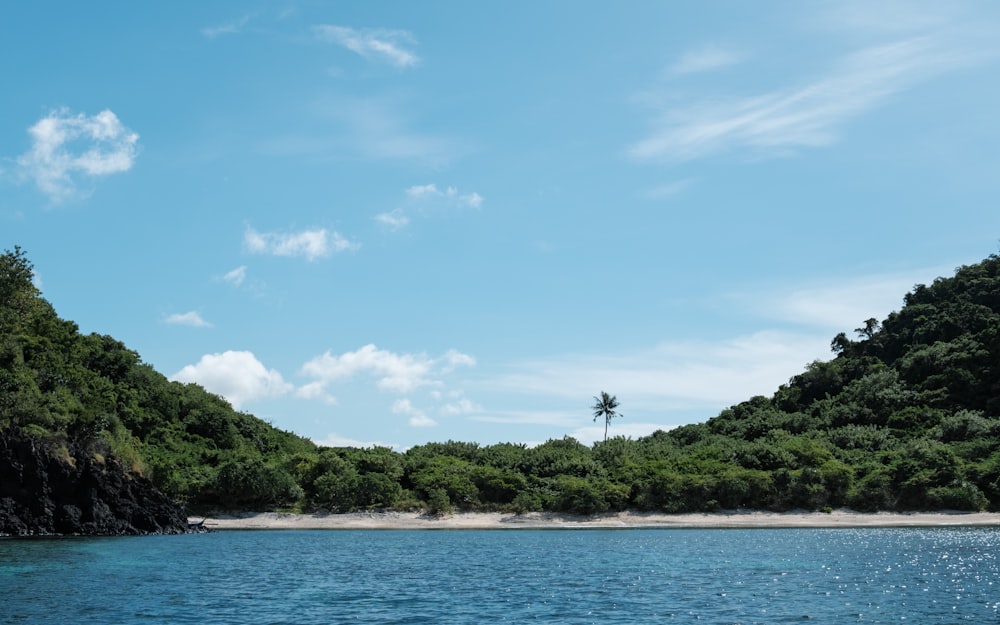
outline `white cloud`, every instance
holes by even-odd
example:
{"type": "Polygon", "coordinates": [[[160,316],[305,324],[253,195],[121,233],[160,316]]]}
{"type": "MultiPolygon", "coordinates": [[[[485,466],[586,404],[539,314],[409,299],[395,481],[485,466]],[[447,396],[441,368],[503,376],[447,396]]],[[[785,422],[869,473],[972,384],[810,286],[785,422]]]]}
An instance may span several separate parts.
{"type": "Polygon", "coordinates": [[[457,351],[453,349],[449,349],[445,354],[443,358],[444,363],[443,372],[449,372],[461,366],[472,367],[476,366],[476,361],[474,357],[457,351]]]}
{"type": "Polygon", "coordinates": [[[699,48],[686,51],[677,62],[670,66],[669,72],[673,74],[692,74],[710,71],[733,65],[742,61],[743,57],[735,51],[716,46],[704,46],[699,48]]]}
{"type": "Polygon", "coordinates": [[[326,383],[322,381],[314,381],[301,386],[295,392],[296,397],[309,400],[317,399],[329,405],[335,405],[337,401],[336,397],[330,394],[326,390],[326,383]]]}
{"type": "Polygon", "coordinates": [[[394,402],[392,406],[392,412],[396,414],[402,414],[409,417],[408,424],[413,427],[432,427],[438,425],[435,421],[427,416],[425,412],[413,406],[409,399],[399,399],[394,402]]]}
{"type": "Polygon", "coordinates": [[[247,268],[244,264],[223,275],[223,280],[232,284],[235,286],[239,286],[245,281],[247,268]]]}
{"type": "Polygon", "coordinates": [[[414,415],[409,418],[408,423],[411,427],[432,427],[437,425],[437,422],[423,414],[418,415],[414,415]]]}
{"type": "Polygon", "coordinates": [[[177,313],[169,315],[165,320],[166,323],[174,325],[181,325],[195,327],[210,327],[213,325],[203,319],[197,311],[190,311],[185,313],[177,313]]]}
{"type": "Polygon", "coordinates": [[[307,362],[302,368],[302,374],[325,381],[332,381],[353,376],[360,373],[372,374],[378,378],[377,383],[379,389],[407,394],[417,388],[432,383],[428,378],[433,366],[433,361],[424,355],[398,354],[385,350],[381,350],[371,343],[357,350],[339,355],[334,355],[328,352],[307,362]]]}
{"type": "Polygon", "coordinates": [[[460,194],[457,188],[453,186],[449,186],[443,191],[438,189],[436,184],[432,183],[428,184],[411,186],[405,190],[406,195],[414,199],[438,199],[447,200],[451,203],[462,207],[479,208],[483,201],[483,197],[476,192],[460,194]]]}
{"type": "Polygon", "coordinates": [[[419,57],[408,48],[416,43],[413,35],[407,31],[380,29],[357,29],[333,25],[320,25],[314,27],[314,31],[321,40],[339,45],[367,59],[384,62],[394,66],[404,68],[414,66],[419,63],[419,57]]]}
{"type": "Polygon", "coordinates": [[[395,229],[399,229],[408,225],[410,219],[406,210],[414,210],[425,213],[450,209],[479,209],[484,201],[483,197],[476,192],[462,193],[454,186],[449,186],[442,190],[434,183],[415,185],[403,190],[409,201],[406,208],[397,208],[390,212],[377,215],[376,220],[395,229]]]}
{"type": "Polygon", "coordinates": [[[375,220],[395,230],[405,227],[410,222],[409,217],[405,215],[401,209],[396,209],[387,213],[383,213],[376,215],[375,220]]]}
{"type": "Polygon", "coordinates": [[[245,15],[236,20],[222,24],[218,26],[203,28],[201,32],[206,38],[213,39],[221,35],[234,34],[241,32],[246,25],[251,20],[251,15],[245,15]]]}
{"type": "Polygon", "coordinates": [[[482,407],[468,399],[463,398],[456,401],[444,405],[441,409],[442,414],[451,416],[469,414],[482,411],[482,407]]]}
{"type": "Polygon", "coordinates": [[[860,50],[843,58],[823,78],[801,85],[747,98],[708,99],[661,111],[655,130],[647,137],[631,146],[629,152],[634,158],[677,162],[693,160],[721,153],[743,150],[760,155],[785,155],[799,148],[827,146],[837,140],[843,126],[850,120],[884,103],[893,95],[948,70],[972,63],[974,57],[927,35],[860,50]]]}
{"type": "Polygon", "coordinates": [[[451,350],[442,358],[436,359],[423,354],[396,353],[378,348],[371,343],[353,351],[337,355],[327,352],[305,363],[301,369],[301,374],[328,383],[360,375],[370,375],[376,378],[376,385],[380,390],[402,394],[409,393],[420,387],[441,385],[436,376],[449,372],[457,363],[469,366],[476,361],[469,356],[451,350]]]}
{"type": "Polygon", "coordinates": [[[435,184],[431,183],[432,184],[418,185],[411,186],[404,191],[408,196],[416,198],[427,196],[438,196],[443,195],[437,188],[435,184]]]}
{"type": "Polygon", "coordinates": [[[461,203],[472,208],[479,208],[483,202],[483,198],[478,193],[472,192],[472,193],[463,195],[458,198],[461,203]]]}
{"type": "Polygon", "coordinates": [[[350,241],[335,231],[329,231],[324,228],[315,230],[306,230],[296,233],[261,233],[248,226],[244,238],[244,244],[247,250],[253,253],[269,254],[277,256],[303,256],[311,262],[335,252],[352,251],[359,249],[360,245],[350,241]]]}
{"type": "Polygon", "coordinates": [[[225,398],[237,409],[250,401],[265,398],[282,396],[292,391],[294,387],[283,379],[280,373],[272,369],[267,369],[250,351],[228,351],[221,353],[203,355],[197,364],[186,366],[172,376],[170,380],[187,383],[197,383],[209,391],[225,398]]]}
{"type": "Polygon", "coordinates": [[[34,181],[38,188],[56,202],[64,200],[76,194],[81,181],[128,171],[133,166],[138,150],[138,134],[125,127],[111,110],[105,110],[95,115],[73,114],[66,109],[60,109],[41,119],[28,130],[32,140],[32,148],[17,159],[21,175],[34,181]]]}

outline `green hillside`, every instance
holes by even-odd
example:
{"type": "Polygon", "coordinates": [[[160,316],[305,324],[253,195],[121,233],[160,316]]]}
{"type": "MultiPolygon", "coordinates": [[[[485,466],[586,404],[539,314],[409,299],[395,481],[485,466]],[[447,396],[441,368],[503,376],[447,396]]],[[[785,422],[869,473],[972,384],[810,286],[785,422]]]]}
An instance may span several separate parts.
{"type": "Polygon", "coordinates": [[[284,507],[344,511],[376,508],[509,510],[547,510],[591,513],[628,508],[672,512],[741,508],[784,510],[848,506],[860,510],[1000,509],[1000,257],[995,255],[907,294],[904,307],[881,322],[869,318],[854,332],[832,338],[833,359],[813,362],[770,397],[753,397],[708,421],[637,439],[612,438],[589,447],[567,437],[530,448],[519,444],[431,443],[400,453],[387,449],[320,448],[300,437],[274,428],[195,385],[171,382],[141,361],[140,356],[109,336],[79,334],[76,324],[60,319],[32,284],[31,264],[18,248],[0,257],[0,429],[16,428],[55,448],[87,449],[92,454],[115,456],[167,493],[196,509],[284,507]]]}
{"type": "Polygon", "coordinates": [[[274,428],[259,419],[233,410],[227,402],[197,386],[174,383],[142,362],[138,354],[110,336],[79,333],[76,323],[61,319],[32,283],[32,266],[20,248],[0,256],[0,429],[13,428],[34,436],[57,450],[78,446],[100,456],[113,455],[137,472],[151,478],[161,490],[191,505],[225,503],[266,507],[295,499],[301,495],[292,477],[279,463],[290,454],[315,451],[311,441],[274,428]]]}

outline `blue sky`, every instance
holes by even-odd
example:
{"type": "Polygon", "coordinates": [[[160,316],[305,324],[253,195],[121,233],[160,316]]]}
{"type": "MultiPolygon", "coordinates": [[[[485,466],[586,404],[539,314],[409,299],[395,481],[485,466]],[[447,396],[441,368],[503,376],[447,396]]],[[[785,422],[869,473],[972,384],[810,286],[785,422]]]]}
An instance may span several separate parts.
{"type": "Polygon", "coordinates": [[[538,442],[571,434],[587,444],[604,436],[588,409],[602,389],[618,396],[624,418],[613,422],[610,434],[634,437],[709,418],[733,403],[773,391],[815,359],[828,359],[830,338],[898,308],[906,291],[997,251],[1000,237],[1000,7],[992,2],[635,2],[419,2],[3,3],[0,14],[0,249],[25,248],[46,298],[83,331],[114,335],[171,379],[197,382],[248,412],[322,443],[408,447],[430,441],[538,442]]]}

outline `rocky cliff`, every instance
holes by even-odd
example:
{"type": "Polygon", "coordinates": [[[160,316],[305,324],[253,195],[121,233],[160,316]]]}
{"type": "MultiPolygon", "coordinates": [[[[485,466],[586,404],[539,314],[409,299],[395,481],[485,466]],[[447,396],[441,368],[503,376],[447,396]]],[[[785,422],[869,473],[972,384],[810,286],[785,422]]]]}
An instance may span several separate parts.
{"type": "Polygon", "coordinates": [[[128,470],[115,460],[87,452],[75,445],[58,445],[8,430],[0,433],[0,535],[133,535],[157,533],[172,534],[186,532],[188,528],[184,511],[152,485],[150,481],[128,470]]]}

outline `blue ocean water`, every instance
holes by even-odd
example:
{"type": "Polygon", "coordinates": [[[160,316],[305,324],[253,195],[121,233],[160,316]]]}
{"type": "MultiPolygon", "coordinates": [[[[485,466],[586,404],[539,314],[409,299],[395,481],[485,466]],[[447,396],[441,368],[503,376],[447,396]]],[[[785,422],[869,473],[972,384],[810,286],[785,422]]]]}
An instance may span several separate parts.
{"type": "Polygon", "coordinates": [[[1000,623],[1000,528],[865,529],[655,530],[228,531],[200,535],[70,539],[0,540],[0,622],[28,624],[324,624],[353,622],[386,624],[532,622],[560,624],[661,622],[738,624],[814,623],[1000,623]]]}

